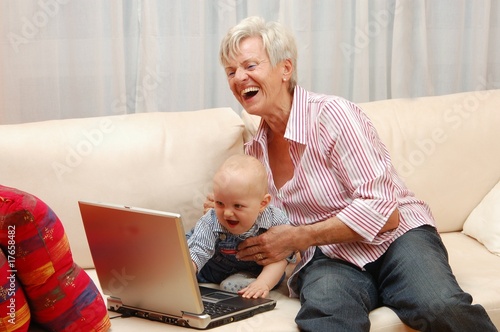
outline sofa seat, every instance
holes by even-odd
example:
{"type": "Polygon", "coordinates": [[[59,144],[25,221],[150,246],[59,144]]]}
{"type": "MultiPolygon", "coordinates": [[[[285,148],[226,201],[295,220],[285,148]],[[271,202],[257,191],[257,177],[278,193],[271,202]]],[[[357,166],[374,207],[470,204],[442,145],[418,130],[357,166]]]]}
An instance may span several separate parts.
{"type": "MultiPolygon", "coordinates": [[[[473,299],[473,303],[480,303],[486,308],[491,319],[496,326],[500,326],[500,283],[500,258],[486,250],[483,245],[466,235],[460,232],[451,232],[440,234],[448,251],[450,264],[455,275],[461,287],[467,292],[474,294],[473,299]]],[[[386,307],[382,307],[375,310],[370,313],[370,319],[372,323],[370,332],[399,332],[416,331],[402,324],[396,314],[390,309],[386,307]]],[[[436,314],[439,314],[439,307],[436,307],[436,314]]]]}
{"type": "MultiPolygon", "coordinates": [[[[270,297],[277,300],[277,305],[272,311],[266,312],[256,315],[250,319],[246,319],[209,330],[210,331],[222,331],[230,332],[239,331],[243,332],[260,331],[284,332],[299,331],[299,330],[294,322],[294,318],[300,307],[299,299],[293,299],[288,297],[288,291],[284,282],[277,290],[272,291],[270,297]]],[[[133,332],[143,330],[150,332],[173,331],[190,331],[182,327],[168,325],[135,317],[121,318],[120,317],[111,319],[112,331],[116,331],[133,332]]],[[[99,285],[97,274],[94,269],[87,270],[87,272],[97,285],[99,285]]],[[[218,288],[218,285],[212,284],[206,284],[207,287],[218,288]]],[[[110,312],[110,317],[120,316],[118,313],[110,312]]]]}
{"type": "MultiPolygon", "coordinates": [[[[496,326],[500,326],[500,278],[498,277],[500,269],[500,261],[499,257],[485,250],[483,246],[475,240],[459,232],[441,234],[450,256],[450,263],[459,283],[465,291],[474,294],[474,303],[480,303],[487,308],[489,314],[496,326]]],[[[278,290],[272,291],[270,297],[278,300],[276,307],[273,311],[257,315],[251,319],[233,323],[214,329],[214,331],[225,331],[229,332],[238,331],[261,331],[286,332],[299,331],[294,322],[294,318],[300,307],[299,300],[287,297],[287,288],[282,284],[278,290]]],[[[407,332],[415,330],[403,325],[395,313],[387,307],[382,307],[370,312],[371,327],[370,332],[407,332]]],[[[115,318],[111,320],[113,330],[127,332],[142,329],[153,332],[158,331],[186,331],[185,328],[173,326],[166,327],[160,323],[133,317],[127,318],[115,318]]],[[[90,269],[86,271],[98,286],[98,279],[94,269],[90,269]]],[[[119,315],[110,311],[110,317],[119,315]]],[[[218,287],[215,285],[207,285],[211,287],[218,287]]],[[[437,315],[440,308],[436,308],[437,315]]]]}

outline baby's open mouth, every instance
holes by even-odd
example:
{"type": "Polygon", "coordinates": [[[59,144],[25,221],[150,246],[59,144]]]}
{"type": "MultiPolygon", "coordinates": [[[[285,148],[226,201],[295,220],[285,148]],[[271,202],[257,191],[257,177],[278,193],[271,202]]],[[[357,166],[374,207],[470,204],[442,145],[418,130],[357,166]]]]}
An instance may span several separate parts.
{"type": "Polygon", "coordinates": [[[225,221],[229,224],[228,225],[232,226],[236,226],[239,222],[236,220],[227,220],[225,221]]]}
{"type": "Polygon", "coordinates": [[[254,96],[258,93],[260,89],[257,87],[249,87],[245,89],[241,92],[241,94],[244,99],[248,99],[253,97],[254,96]]]}

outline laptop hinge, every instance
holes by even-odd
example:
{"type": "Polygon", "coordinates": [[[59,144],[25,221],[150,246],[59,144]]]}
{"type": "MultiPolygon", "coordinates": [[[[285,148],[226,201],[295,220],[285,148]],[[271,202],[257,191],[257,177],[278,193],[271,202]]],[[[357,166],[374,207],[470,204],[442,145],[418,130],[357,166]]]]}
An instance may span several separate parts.
{"type": "Polygon", "coordinates": [[[107,300],[107,304],[108,310],[112,310],[113,311],[118,312],[119,308],[121,308],[123,305],[122,301],[118,298],[112,297],[108,297],[107,300]]]}
{"type": "Polygon", "coordinates": [[[192,327],[192,328],[205,329],[210,324],[211,320],[211,319],[210,315],[206,314],[192,314],[185,312],[184,312],[182,316],[182,321],[184,321],[186,325],[192,327]]]}

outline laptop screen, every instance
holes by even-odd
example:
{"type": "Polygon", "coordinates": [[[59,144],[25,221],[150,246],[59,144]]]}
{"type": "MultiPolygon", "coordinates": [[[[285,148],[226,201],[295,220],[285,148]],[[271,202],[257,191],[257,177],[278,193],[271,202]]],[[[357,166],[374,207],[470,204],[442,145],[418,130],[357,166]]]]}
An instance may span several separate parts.
{"type": "Polygon", "coordinates": [[[124,305],[179,316],[184,312],[199,313],[203,311],[199,288],[191,262],[180,215],[171,213],[107,204],[79,202],[80,209],[86,234],[94,263],[101,287],[106,295],[120,299],[124,305]]]}

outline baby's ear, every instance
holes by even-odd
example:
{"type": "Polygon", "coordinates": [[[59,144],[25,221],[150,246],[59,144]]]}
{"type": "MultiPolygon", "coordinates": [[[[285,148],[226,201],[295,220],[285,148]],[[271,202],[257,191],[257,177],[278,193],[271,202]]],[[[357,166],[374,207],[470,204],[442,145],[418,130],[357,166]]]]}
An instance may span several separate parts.
{"type": "Polygon", "coordinates": [[[271,196],[270,194],[266,194],[263,198],[261,202],[261,206],[260,210],[261,212],[270,204],[271,200],[271,196]]]}

